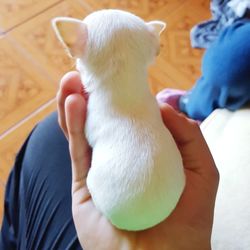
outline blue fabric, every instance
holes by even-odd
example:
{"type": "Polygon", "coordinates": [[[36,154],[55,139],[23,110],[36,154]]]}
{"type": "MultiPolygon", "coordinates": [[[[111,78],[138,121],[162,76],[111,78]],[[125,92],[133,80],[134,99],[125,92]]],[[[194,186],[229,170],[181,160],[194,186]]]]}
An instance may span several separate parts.
{"type": "Polygon", "coordinates": [[[82,249],[79,243],[72,218],[71,207],[71,166],[68,147],[68,143],[60,129],[57,122],[57,115],[54,113],[36,127],[22,147],[18,155],[13,169],[9,177],[6,189],[4,207],[4,215],[2,227],[0,235],[0,250],[22,249],[38,250],[45,249],[56,249],[60,250],[73,249],[82,249]]]}
{"type": "Polygon", "coordinates": [[[191,36],[191,45],[196,48],[209,48],[214,41],[216,40],[220,32],[226,27],[230,25],[239,19],[239,18],[235,13],[233,9],[228,6],[228,2],[230,2],[230,0],[212,0],[210,6],[212,15],[212,19],[208,21],[203,22],[197,25],[192,28],[190,36],[191,36]]]}
{"type": "Polygon", "coordinates": [[[185,113],[190,117],[194,119],[203,120],[216,108],[226,108],[230,110],[237,110],[250,101],[250,44],[249,40],[250,28],[250,24],[249,19],[242,19],[225,28],[220,34],[218,38],[205,53],[202,62],[202,76],[188,93],[180,98],[180,110],[185,113]]]}

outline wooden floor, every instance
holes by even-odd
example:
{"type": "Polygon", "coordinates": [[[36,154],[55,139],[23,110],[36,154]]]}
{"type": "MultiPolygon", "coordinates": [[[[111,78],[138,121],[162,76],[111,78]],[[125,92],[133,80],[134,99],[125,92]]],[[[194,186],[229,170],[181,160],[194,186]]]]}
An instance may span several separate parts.
{"type": "Polygon", "coordinates": [[[105,8],[118,8],[128,10],[147,20],[159,19],[167,22],[167,31],[162,34],[162,51],[155,64],[150,70],[149,80],[151,89],[154,94],[163,88],[170,87],[184,89],[190,88],[200,74],[200,61],[203,51],[192,49],[190,45],[189,32],[193,25],[209,17],[209,0],[99,0],[18,0],[14,1],[6,0],[0,0],[0,222],[3,214],[3,198],[6,181],[14,160],[16,153],[29,133],[36,123],[55,110],[55,96],[60,78],[66,72],[73,69],[73,63],[64,53],[51,28],[50,19],[56,16],[70,16],[78,18],[82,18],[94,10],[105,8]]]}

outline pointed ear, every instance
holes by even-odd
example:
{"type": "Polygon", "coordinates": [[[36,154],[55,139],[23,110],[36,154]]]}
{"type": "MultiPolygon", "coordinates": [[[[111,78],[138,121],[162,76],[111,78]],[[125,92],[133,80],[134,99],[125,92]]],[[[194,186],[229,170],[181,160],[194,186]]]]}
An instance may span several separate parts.
{"type": "Polygon", "coordinates": [[[154,34],[159,35],[163,32],[166,27],[166,23],[162,21],[151,21],[147,23],[147,26],[150,28],[148,29],[154,33],[154,34]]]}
{"type": "Polygon", "coordinates": [[[78,58],[83,56],[87,41],[88,32],[86,24],[85,24],[80,20],[72,18],[62,17],[57,17],[53,19],[52,20],[52,26],[55,32],[57,37],[61,43],[62,43],[70,57],[78,58]]]}

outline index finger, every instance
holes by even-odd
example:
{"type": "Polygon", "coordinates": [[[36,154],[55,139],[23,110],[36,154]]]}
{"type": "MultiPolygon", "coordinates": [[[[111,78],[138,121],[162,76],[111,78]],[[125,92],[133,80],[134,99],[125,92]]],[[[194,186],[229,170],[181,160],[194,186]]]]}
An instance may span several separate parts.
{"type": "Polygon", "coordinates": [[[183,159],[185,168],[186,169],[194,171],[200,174],[204,177],[208,177],[211,176],[217,182],[218,172],[216,166],[211,153],[205,140],[202,134],[198,123],[192,120],[187,118],[182,114],[180,114],[168,105],[164,104],[160,105],[161,111],[163,121],[165,125],[171,133],[179,149],[183,159]]]}
{"type": "Polygon", "coordinates": [[[76,71],[72,71],[67,73],[62,77],[57,95],[57,100],[58,120],[59,124],[65,135],[68,139],[68,133],[66,124],[65,111],[65,101],[67,97],[71,94],[75,93],[82,94],[83,90],[83,86],[80,78],[80,74],[76,71]]]}

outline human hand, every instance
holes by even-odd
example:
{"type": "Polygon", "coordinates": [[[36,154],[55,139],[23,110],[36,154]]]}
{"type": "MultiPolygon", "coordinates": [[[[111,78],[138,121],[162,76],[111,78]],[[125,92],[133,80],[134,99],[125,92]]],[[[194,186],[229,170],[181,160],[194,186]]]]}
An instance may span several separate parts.
{"type": "Polygon", "coordinates": [[[91,162],[91,150],[84,135],[87,102],[78,72],[70,72],[63,77],[57,97],[58,103],[58,111],[59,123],[65,135],[69,141],[69,147],[72,163],[72,209],[73,217],[78,237],[82,247],[86,250],[120,250],[118,249],[127,250],[166,250],[171,249],[175,250],[182,249],[203,250],[210,249],[210,242],[213,219],[214,204],[219,180],[219,176],[215,164],[204,139],[198,126],[194,121],[190,120],[179,114],[167,105],[161,105],[161,110],[163,122],[172,134],[177,144],[182,156],[185,169],[186,179],[186,186],[180,199],[175,209],[168,218],[161,223],[154,227],[146,230],[135,232],[131,232],[117,229],[96,209],[86,186],[86,178],[91,162]]]}

